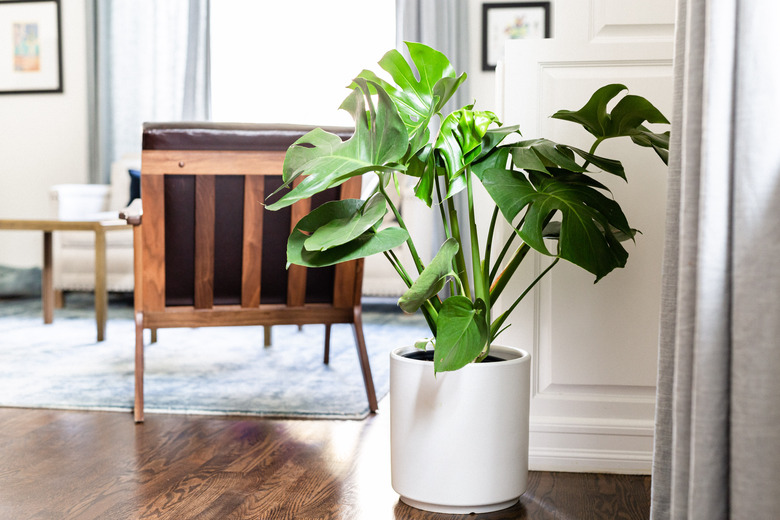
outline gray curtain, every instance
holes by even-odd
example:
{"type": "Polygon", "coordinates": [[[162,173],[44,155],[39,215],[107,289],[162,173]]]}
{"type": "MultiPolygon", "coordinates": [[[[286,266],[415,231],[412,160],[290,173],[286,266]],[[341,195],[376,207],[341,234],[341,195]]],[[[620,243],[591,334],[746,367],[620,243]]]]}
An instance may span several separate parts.
{"type": "Polygon", "coordinates": [[[90,118],[91,182],[107,182],[111,162],[128,154],[141,154],[141,126],[144,121],[210,120],[209,7],[209,0],[89,0],[87,4],[88,26],[91,30],[89,50],[92,67],[89,78],[91,107],[90,118]]]}
{"type": "Polygon", "coordinates": [[[675,114],[672,129],[667,231],[664,271],[651,517],[655,519],[780,519],[780,283],[780,115],[780,70],[778,66],[780,3],[756,0],[678,0],[675,93],[675,114]]]}

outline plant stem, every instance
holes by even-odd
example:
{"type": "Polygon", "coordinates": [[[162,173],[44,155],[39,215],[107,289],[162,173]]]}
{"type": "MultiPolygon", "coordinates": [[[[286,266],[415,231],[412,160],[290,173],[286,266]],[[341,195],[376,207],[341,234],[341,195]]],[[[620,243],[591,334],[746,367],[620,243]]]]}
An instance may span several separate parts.
{"type": "Polygon", "coordinates": [[[515,252],[508,264],[495,281],[490,288],[490,298],[491,304],[495,304],[498,298],[530,250],[530,245],[523,243],[515,252]]]}
{"type": "Polygon", "coordinates": [[[445,239],[450,238],[452,234],[448,219],[447,214],[444,208],[442,195],[438,180],[437,179],[434,183],[438,200],[438,205],[441,217],[445,235],[445,239]]]}
{"type": "Polygon", "coordinates": [[[458,251],[455,256],[456,268],[458,276],[465,291],[465,296],[471,299],[470,285],[464,255],[457,214],[452,198],[450,197],[447,202],[453,238],[457,241],[459,246],[458,251]]]}
{"type": "MultiPolygon", "coordinates": [[[[436,322],[438,315],[437,305],[434,304],[440,301],[435,296],[432,303],[430,299],[420,309],[434,337],[437,329],[436,322]]],[[[411,287],[413,283],[411,279],[400,261],[392,250],[383,252],[385,256],[405,283],[407,287],[411,287]]],[[[438,306],[440,309],[440,302],[438,306]]]]}
{"type": "MultiPolygon", "coordinates": [[[[446,211],[444,209],[444,202],[441,193],[441,189],[437,178],[436,177],[434,184],[436,188],[436,192],[438,203],[439,210],[441,215],[441,219],[445,234],[445,240],[452,237],[451,227],[448,220],[446,211]]],[[[450,294],[456,294],[456,288],[454,280],[451,279],[449,282],[450,286],[450,294]]]]}
{"type": "Polygon", "coordinates": [[[380,180],[378,187],[392,211],[401,228],[405,230],[410,235],[406,242],[408,246],[419,275],[424,269],[424,265],[421,260],[408,229],[404,221],[399,212],[388,195],[381,179],[380,180]]]}
{"type": "Polygon", "coordinates": [[[492,277],[489,273],[490,259],[496,223],[499,212],[498,206],[494,206],[493,214],[492,214],[486,241],[485,251],[483,263],[483,276],[489,286],[492,282],[492,277]]]}
{"type": "Polygon", "coordinates": [[[481,299],[485,302],[486,308],[486,317],[488,326],[490,322],[490,307],[489,288],[483,270],[484,264],[481,262],[479,240],[477,228],[473,197],[472,176],[471,168],[467,167],[464,172],[466,180],[466,186],[468,209],[470,240],[472,268],[474,283],[474,291],[475,299],[481,299]]]}
{"type": "Polygon", "coordinates": [[[412,286],[413,282],[411,278],[402,264],[393,251],[389,250],[384,252],[383,253],[400,277],[407,287],[408,288],[412,286]]]}
{"type": "MultiPolygon", "coordinates": [[[[605,138],[597,138],[594,142],[589,151],[590,156],[591,155],[595,155],[595,151],[596,149],[604,139],[605,138]]],[[[585,162],[582,167],[585,170],[590,163],[590,161],[585,161],[585,162]]]]}
{"type": "Polygon", "coordinates": [[[421,311],[431,331],[433,337],[435,337],[437,333],[437,327],[438,313],[434,307],[429,300],[424,303],[420,308],[420,312],[421,311]]]}
{"type": "MultiPolygon", "coordinates": [[[[529,245],[523,242],[523,245],[518,248],[507,266],[495,282],[491,288],[491,303],[495,303],[498,298],[530,249],[529,245]]],[[[553,215],[552,213],[544,219],[542,227],[544,229],[552,219],[553,215]]],[[[523,220],[521,220],[518,229],[522,224],[523,220]]]]}
{"type": "Polygon", "coordinates": [[[535,279],[512,304],[501,316],[500,315],[491,326],[490,334],[491,338],[491,344],[496,338],[496,332],[501,329],[504,322],[519,303],[542,278],[559,262],[560,258],[556,258],[553,262],[538,275],[535,279]]]}
{"type": "Polygon", "coordinates": [[[522,217],[517,227],[513,231],[503,248],[498,257],[490,273],[490,282],[493,283],[499,270],[504,258],[508,252],[513,241],[516,237],[517,231],[523,224],[525,217],[522,217]]]}

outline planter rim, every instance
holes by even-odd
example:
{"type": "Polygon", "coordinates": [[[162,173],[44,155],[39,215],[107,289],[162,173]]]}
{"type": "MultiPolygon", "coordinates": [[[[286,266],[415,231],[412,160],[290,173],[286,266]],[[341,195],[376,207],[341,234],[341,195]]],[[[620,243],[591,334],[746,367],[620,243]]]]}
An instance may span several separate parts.
{"type": "MultiPolygon", "coordinates": [[[[490,354],[500,358],[502,360],[497,363],[470,363],[461,369],[462,370],[471,367],[483,366],[487,367],[491,366],[505,366],[530,362],[531,355],[523,349],[497,344],[490,346],[490,354]]],[[[413,359],[404,356],[406,354],[420,350],[413,346],[402,346],[392,350],[390,354],[392,359],[406,363],[421,365],[431,365],[433,361],[413,359]]]]}

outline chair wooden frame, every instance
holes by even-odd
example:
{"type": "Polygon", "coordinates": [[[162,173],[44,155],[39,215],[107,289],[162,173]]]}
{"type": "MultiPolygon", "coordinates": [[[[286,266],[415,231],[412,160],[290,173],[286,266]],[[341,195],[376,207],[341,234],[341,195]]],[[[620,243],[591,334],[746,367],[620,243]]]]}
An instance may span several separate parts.
{"type": "MultiPolygon", "coordinates": [[[[307,303],[305,299],[307,268],[295,265],[289,266],[286,303],[261,303],[261,264],[263,256],[263,206],[258,202],[265,200],[263,176],[281,175],[284,152],[261,150],[174,150],[144,149],[142,156],[142,216],[130,210],[125,214],[129,223],[134,224],[135,324],[135,394],[134,417],[136,422],[144,421],[144,351],[143,330],[176,327],[264,325],[268,344],[270,326],[286,324],[325,324],[325,364],[329,362],[330,326],[335,323],[352,324],[370,411],[377,411],[377,403],[362,326],[361,296],[363,260],[347,262],[336,266],[332,303],[307,303]],[[195,254],[194,305],[166,305],[166,274],[164,181],[166,176],[191,175],[195,178],[195,254]],[[220,305],[214,303],[214,234],[215,178],[221,175],[240,175],[244,180],[243,249],[240,304],[220,305]]],[[[341,185],[340,199],[360,198],[360,178],[353,178],[341,185]]],[[[310,210],[310,200],[306,199],[292,205],[291,228],[310,210]]]]}

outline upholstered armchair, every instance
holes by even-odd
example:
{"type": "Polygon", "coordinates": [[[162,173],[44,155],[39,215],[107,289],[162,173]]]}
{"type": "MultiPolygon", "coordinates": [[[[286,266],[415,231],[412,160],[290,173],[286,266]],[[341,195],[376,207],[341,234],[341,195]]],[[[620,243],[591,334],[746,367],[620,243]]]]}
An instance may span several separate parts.
{"type": "MultiPolygon", "coordinates": [[[[74,220],[104,216],[108,218],[117,218],[118,213],[131,202],[131,170],[140,170],[140,157],[128,157],[115,162],[111,167],[110,185],[88,184],[63,184],[52,186],[50,190],[50,201],[51,215],[56,218],[74,220]]],[[[53,283],[59,305],[63,304],[63,294],[68,291],[93,291],[95,282],[94,267],[94,234],[79,232],[56,232],[53,237],[53,283]]],[[[132,292],[134,287],[133,264],[133,245],[132,230],[128,229],[106,234],[107,287],[110,292],[132,292]]]]}

